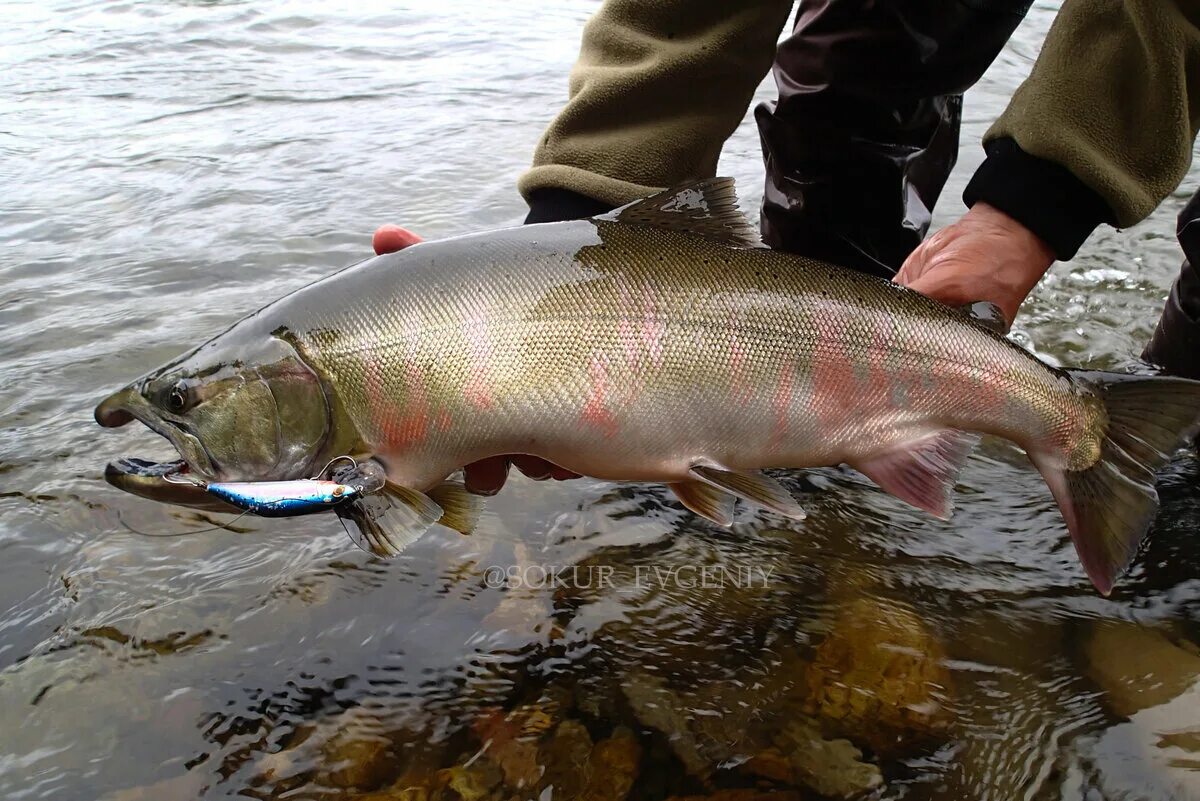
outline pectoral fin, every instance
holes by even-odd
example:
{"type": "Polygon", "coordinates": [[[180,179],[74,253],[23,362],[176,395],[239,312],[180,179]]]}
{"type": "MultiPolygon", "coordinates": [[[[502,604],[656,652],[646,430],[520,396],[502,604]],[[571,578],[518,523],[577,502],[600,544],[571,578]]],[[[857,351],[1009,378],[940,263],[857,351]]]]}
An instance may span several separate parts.
{"type": "Polygon", "coordinates": [[[380,492],[366,496],[336,508],[336,512],[343,521],[352,540],[359,548],[381,557],[390,557],[398,554],[415,541],[443,516],[443,509],[426,494],[387,482],[380,492]]]}
{"type": "Polygon", "coordinates": [[[686,481],[667,484],[685,508],[721,526],[728,526],[732,524],[736,499],[734,495],[708,483],[701,481],[686,481]]]}
{"type": "Polygon", "coordinates": [[[736,471],[705,464],[696,464],[689,471],[697,480],[716,487],[752,503],[767,508],[794,519],[805,519],[805,513],[786,488],[765,474],[757,471],[736,471]]]}
{"type": "Polygon", "coordinates": [[[442,516],[438,522],[463,534],[470,534],[478,523],[484,504],[482,498],[467,491],[463,483],[452,481],[445,481],[431,489],[428,494],[431,499],[443,509],[442,516]]]}

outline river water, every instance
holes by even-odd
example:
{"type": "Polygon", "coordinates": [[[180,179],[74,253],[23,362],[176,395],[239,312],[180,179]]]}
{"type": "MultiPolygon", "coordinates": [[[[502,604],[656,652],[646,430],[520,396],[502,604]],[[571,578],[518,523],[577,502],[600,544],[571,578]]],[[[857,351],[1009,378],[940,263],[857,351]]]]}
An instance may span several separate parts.
{"type": "MultiPolygon", "coordinates": [[[[402,557],[385,563],[356,550],[332,518],[237,522],[232,529],[153,539],[210,525],[212,518],[123,495],[102,482],[105,461],[124,453],[167,457],[167,446],[146,430],[101,431],[90,417],[99,398],[277,296],[368,254],[375,226],[396,221],[430,238],[517,223],[525,209],[513,186],[545,124],[565,98],[567,73],[592,2],[384,3],[53,0],[0,3],[0,610],[0,797],[7,799],[346,798],[374,790],[376,798],[755,798],[853,794],[916,799],[1200,799],[1200,496],[1194,455],[1182,455],[1162,477],[1163,508],[1147,547],[1109,600],[1088,586],[1045,485],[1016,449],[988,440],[964,473],[954,520],[942,524],[888,497],[851,471],[823,470],[792,480],[810,515],[802,525],[753,516],[724,532],[683,513],[656,487],[512,480],[472,537],[436,529],[402,557]]],[[[1071,265],[1058,265],[1025,306],[1015,337],[1057,363],[1109,368],[1127,364],[1148,337],[1179,260],[1172,221],[1186,197],[1182,191],[1131,231],[1100,230],[1071,265]]],[[[1056,7],[1040,2],[986,77],[968,96],[960,163],[937,212],[939,226],[959,214],[961,186],[980,158],[979,137],[1030,67],[1056,7]]],[[[720,171],[739,178],[746,209],[756,207],[761,179],[756,132],[745,122],[727,146],[720,171]]]]}

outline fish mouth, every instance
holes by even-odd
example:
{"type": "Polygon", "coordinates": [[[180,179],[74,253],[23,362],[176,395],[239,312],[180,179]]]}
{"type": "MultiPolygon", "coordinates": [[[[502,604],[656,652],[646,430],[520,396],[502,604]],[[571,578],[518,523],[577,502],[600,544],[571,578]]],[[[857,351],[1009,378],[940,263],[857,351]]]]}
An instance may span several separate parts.
{"type": "Polygon", "coordinates": [[[135,419],[169,441],[183,459],[177,461],[157,462],[135,457],[117,459],[106,467],[105,476],[110,484],[140,496],[197,508],[213,508],[212,504],[203,503],[202,498],[208,498],[202,483],[217,477],[216,465],[199,439],[178,424],[163,418],[145,399],[134,385],[111,395],[96,407],[94,415],[98,425],[109,428],[122,427],[135,419]],[[167,498],[182,498],[183,502],[167,498]],[[180,476],[172,481],[171,476],[180,476]]]}
{"type": "Polygon", "coordinates": [[[239,513],[241,510],[209,494],[204,484],[193,479],[189,465],[183,460],[158,462],[136,457],[123,457],[109,463],[105,469],[104,477],[109,484],[137,496],[164,503],[213,512],[239,513]]]}

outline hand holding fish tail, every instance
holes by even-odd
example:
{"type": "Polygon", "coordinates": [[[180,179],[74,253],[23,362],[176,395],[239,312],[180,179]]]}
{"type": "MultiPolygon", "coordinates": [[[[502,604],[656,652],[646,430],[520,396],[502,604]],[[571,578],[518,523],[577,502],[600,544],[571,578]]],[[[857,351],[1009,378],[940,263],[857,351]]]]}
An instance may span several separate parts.
{"type": "Polygon", "coordinates": [[[960,220],[936,232],[914,250],[895,277],[895,281],[951,306],[960,306],[977,301],[989,301],[1000,307],[1010,325],[1023,301],[1054,262],[1055,254],[1048,244],[1007,214],[985,203],[975,204],[960,220]]]}

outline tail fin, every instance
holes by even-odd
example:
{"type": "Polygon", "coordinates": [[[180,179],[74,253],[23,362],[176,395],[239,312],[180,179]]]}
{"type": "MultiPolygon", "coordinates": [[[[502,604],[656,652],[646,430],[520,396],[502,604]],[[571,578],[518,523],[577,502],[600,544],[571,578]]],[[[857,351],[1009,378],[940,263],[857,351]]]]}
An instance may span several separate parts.
{"type": "Polygon", "coordinates": [[[1102,400],[1107,411],[1108,421],[1098,460],[1088,469],[1073,471],[1039,464],[1063,515],[1082,564],[1095,587],[1107,597],[1117,577],[1127,568],[1157,511],[1158,501],[1154,472],[1165,464],[1174,450],[1200,430],[1200,381],[1161,376],[1141,376],[1091,371],[1070,371],[1075,380],[1092,388],[1102,400]]]}

